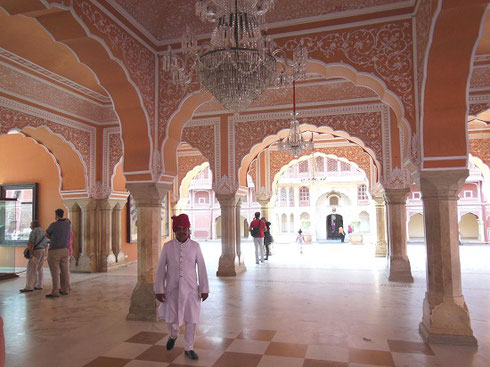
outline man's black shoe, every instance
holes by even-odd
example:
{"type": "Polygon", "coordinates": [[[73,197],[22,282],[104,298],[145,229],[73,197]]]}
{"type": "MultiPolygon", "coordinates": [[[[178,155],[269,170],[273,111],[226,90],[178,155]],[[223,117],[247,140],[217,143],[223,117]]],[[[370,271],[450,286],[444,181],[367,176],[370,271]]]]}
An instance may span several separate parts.
{"type": "Polygon", "coordinates": [[[191,351],[185,351],[185,356],[193,360],[198,360],[199,358],[199,357],[195,351],[193,350],[189,350],[191,351]]]}
{"type": "Polygon", "coordinates": [[[174,346],[175,344],[176,338],[172,338],[170,336],[166,344],[166,348],[167,350],[171,350],[174,346]]]}

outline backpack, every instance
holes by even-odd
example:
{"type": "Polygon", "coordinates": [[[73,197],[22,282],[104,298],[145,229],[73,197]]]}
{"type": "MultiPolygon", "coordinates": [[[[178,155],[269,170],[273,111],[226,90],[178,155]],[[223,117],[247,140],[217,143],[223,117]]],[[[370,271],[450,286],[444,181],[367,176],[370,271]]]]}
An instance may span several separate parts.
{"type": "Polygon", "coordinates": [[[252,237],[259,237],[260,233],[260,227],[252,227],[251,234],[252,237]]]}

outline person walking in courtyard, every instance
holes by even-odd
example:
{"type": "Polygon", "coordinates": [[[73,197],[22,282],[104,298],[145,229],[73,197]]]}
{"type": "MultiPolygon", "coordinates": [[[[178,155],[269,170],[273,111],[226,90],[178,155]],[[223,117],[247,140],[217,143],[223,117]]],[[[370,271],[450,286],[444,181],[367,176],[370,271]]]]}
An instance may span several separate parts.
{"type": "Polygon", "coordinates": [[[267,221],[265,217],[260,218],[265,223],[266,229],[265,227],[264,238],[264,244],[266,253],[265,256],[264,260],[268,260],[268,258],[270,254],[270,247],[273,241],[273,238],[271,234],[270,229],[271,223],[267,221]]]}
{"type": "Polygon", "coordinates": [[[265,222],[260,219],[260,212],[255,212],[255,219],[251,222],[249,230],[251,234],[254,239],[255,253],[256,264],[259,264],[259,259],[262,264],[264,260],[264,252],[263,245],[264,247],[265,227],[265,222]],[[259,251],[260,253],[260,259],[259,256],[259,251]]]}
{"type": "Polygon", "coordinates": [[[44,229],[40,225],[39,220],[33,220],[30,225],[31,229],[27,246],[29,251],[30,256],[27,264],[26,285],[23,289],[20,290],[21,293],[32,292],[35,290],[41,290],[43,287],[43,265],[45,257],[45,252],[48,242],[47,238],[45,237],[46,233],[44,229]]]}
{"type": "Polygon", "coordinates": [[[194,341],[197,325],[199,321],[201,302],[208,298],[209,286],[205,263],[202,254],[199,243],[190,239],[190,222],[186,213],[172,217],[172,227],[176,238],[164,244],[159,260],[154,290],[156,299],[162,303],[158,308],[158,317],[166,321],[169,331],[169,338],[166,344],[166,349],[170,350],[174,347],[179,331],[179,327],[185,323],[185,356],[193,360],[198,360],[198,356],[194,349],[194,341]]]}
{"type": "Polygon", "coordinates": [[[342,226],[340,226],[338,232],[339,230],[339,236],[341,240],[341,243],[344,243],[345,237],[346,235],[344,230],[342,226]]]}
{"type": "Polygon", "coordinates": [[[302,233],[302,232],[301,228],[298,232],[298,235],[296,239],[296,242],[299,246],[300,252],[300,254],[303,254],[303,244],[305,243],[305,239],[302,233]]]}
{"type": "Polygon", "coordinates": [[[56,221],[50,224],[50,225],[46,230],[46,237],[50,239],[50,243],[48,253],[48,263],[52,278],[52,292],[45,297],[47,298],[56,298],[62,295],[67,295],[70,288],[69,259],[70,257],[68,248],[70,236],[71,228],[70,222],[63,218],[65,212],[61,209],[57,209],[55,212],[55,217],[56,221]]]}

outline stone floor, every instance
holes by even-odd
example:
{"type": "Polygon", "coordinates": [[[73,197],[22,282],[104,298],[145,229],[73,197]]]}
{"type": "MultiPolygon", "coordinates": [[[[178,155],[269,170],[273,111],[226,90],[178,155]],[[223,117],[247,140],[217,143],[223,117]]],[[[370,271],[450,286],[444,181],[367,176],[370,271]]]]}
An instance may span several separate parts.
{"type": "Polygon", "coordinates": [[[184,359],[181,336],[171,354],[163,348],[167,338],[166,327],[162,322],[154,323],[126,321],[130,294],[135,284],[136,264],[104,274],[73,274],[73,292],[68,296],[48,301],[44,296],[49,292],[49,275],[44,290],[28,294],[18,293],[25,283],[25,277],[0,282],[0,313],[4,320],[7,349],[7,367],[56,366],[78,367],[119,366],[132,367],[181,366],[186,365],[243,367],[254,366],[394,366],[413,367],[425,366],[490,367],[490,246],[461,246],[464,294],[470,311],[474,331],[479,343],[479,348],[423,344],[418,332],[425,287],[425,249],[423,245],[410,245],[409,251],[415,282],[411,284],[388,283],[385,271],[386,259],[373,257],[374,248],[368,245],[356,246],[345,244],[306,244],[302,256],[295,245],[276,244],[269,261],[256,266],[253,254],[253,245],[249,242],[242,244],[247,271],[235,278],[219,278],[215,276],[220,246],[216,241],[202,244],[208,268],[211,290],[210,298],[202,306],[201,321],[195,347],[201,358],[197,363],[184,359]]]}

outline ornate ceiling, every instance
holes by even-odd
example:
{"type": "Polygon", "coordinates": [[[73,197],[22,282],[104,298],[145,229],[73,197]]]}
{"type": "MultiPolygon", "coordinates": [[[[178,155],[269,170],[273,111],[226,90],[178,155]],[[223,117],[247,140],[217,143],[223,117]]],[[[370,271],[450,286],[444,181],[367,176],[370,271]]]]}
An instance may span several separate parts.
{"type": "MultiPolygon", "coordinates": [[[[201,21],[194,15],[194,0],[109,0],[112,6],[124,16],[130,16],[150,34],[159,41],[180,38],[184,27],[189,26],[195,34],[210,33],[213,25],[201,21]]],[[[313,0],[301,1],[277,0],[275,8],[267,17],[267,22],[272,23],[298,20],[302,18],[332,14],[340,16],[345,16],[355,10],[357,15],[363,12],[368,13],[373,13],[394,8],[413,6],[414,0],[313,0]]]]}

